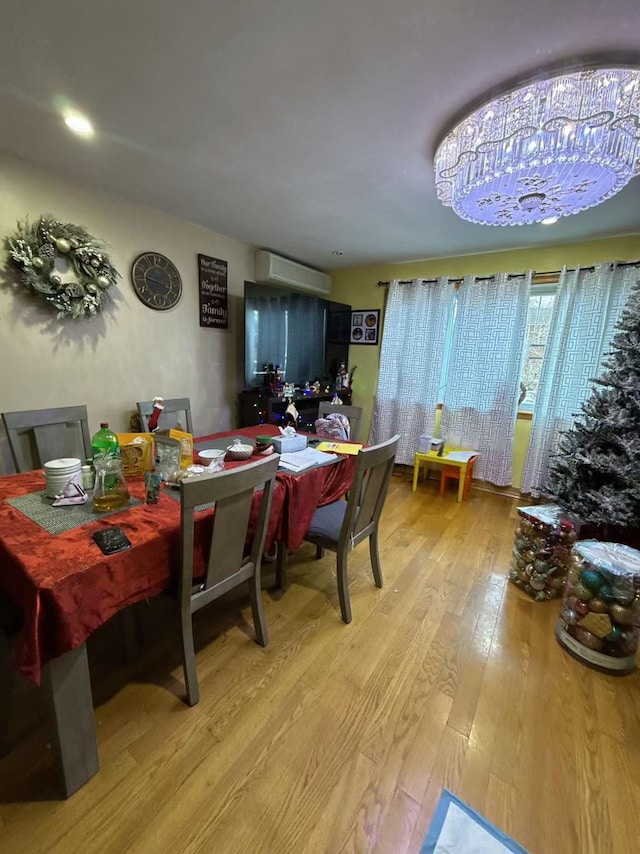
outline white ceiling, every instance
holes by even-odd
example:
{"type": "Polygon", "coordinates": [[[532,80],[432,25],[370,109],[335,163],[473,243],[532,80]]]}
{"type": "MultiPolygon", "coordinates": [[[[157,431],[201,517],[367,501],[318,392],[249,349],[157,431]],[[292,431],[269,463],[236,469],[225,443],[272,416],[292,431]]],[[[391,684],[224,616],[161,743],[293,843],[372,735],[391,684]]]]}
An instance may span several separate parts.
{"type": "Polygon", "coordinates": [[[56,0],[5,0],[0,28],[0,149],[222,233],[322,268],[470,253],[640,231],[640,177],[600,207],[562,220],[555,226],[485,227],[463,222],[436,200],[431,159],[440,133],[455,113],[497,84],[547,64],[595,52],[639,50],[640,4],[637,0],[289,0],[56,0]],[[91,143],[72,136],[60,122],[58,107],[65,99],[92,119],[99,133],[91,143]]]}

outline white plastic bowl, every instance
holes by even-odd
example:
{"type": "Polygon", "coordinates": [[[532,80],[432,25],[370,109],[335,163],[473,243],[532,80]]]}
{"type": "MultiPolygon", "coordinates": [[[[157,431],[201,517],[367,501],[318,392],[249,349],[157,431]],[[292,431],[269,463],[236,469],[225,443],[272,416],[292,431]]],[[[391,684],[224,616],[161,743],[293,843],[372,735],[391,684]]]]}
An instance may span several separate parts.
{"type": "Polygon", "coordinates": [[[206,449],[198,452],[199,458],[207,465],[213,460],[218,460],[224,457],[226,453],[225,450],[215,449],[206,449]]]}

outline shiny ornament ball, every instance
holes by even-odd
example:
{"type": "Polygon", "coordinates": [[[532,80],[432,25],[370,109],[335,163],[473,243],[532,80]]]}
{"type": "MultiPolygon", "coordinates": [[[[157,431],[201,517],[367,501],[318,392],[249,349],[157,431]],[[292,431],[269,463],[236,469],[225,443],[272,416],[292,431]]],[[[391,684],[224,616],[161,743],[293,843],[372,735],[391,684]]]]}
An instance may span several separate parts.
{"type": "Polygon", "coordinates": [[[582,628],[579,625],[574,627],[574,635],[577,640],[589,649],[596,651],[602,651],[604,647],[604,642],[587,630],[582,628]]]}
{"type": "Polygon", "coordinates": [[[560,522],[560,527],[562,531],[573,531],[574,527],[571,522],[563,518],[560,522]]]}
{"type": "Polygon", "coordinates": [[[51,273],[49,277],[50,282],[55,285],[60,285],[62,281],[62,280],[60,276],[54,273],[51,273]]]}
{"type": "Polygon", "coordinates": [[[605,583],[600,589],[599,596],[603,601],[608,603],[615,602],[616,598],[613,590],[611,586],[605,583]]]}
{"type": "Polygon", "coordinates": [[[604,582],[603,578],[597,571],[589,569],[585,569],[581,572],[580,581],[592,591],[596,592],[600,589],[604,582]]]}
{"type": "Polygon", "coordinates": [[[633,609],[616,603],[610,605],[609,611],[611,618],[617,623],[623,626],[629,626],[633,625],[634,615],[633,609]]]}
{"type": "Polygon", "coordinates": [[[609,611],[609,607],[603,600],[597,597],[590,600],[590,611],[597,613],[606,613],[609,611]]]}
{"type": "Polygon", "coordinates": [[[589,603],[584,601],[578,600],[575,604],[575,608],[576,612],[585,617],[590,611],[589,603]]]}
{"type": "Polygon", "coordinates": [[[33,267],[37,269],[41,269],[44,265],[44,263],[42,259],[38,256],[34,256],[32,259],[32,263],[33,267]]]}
{"type": "Polygon", "coordinates": [[[105,276],[99,276],[96,278],[96,282],[99,287],[103,289],[105,289],[110,286],[108,285],[110,284],[109,279],[105,276]]]}
{"type": "Polygon", "coordinates": [[[606,635],[605,640],[609,642],[613,643],[617,642],[622,639],[622,633],[620,629],[616,626],[612,626],[611,631],[606,635]]]}
{"type": "Polygon", "coordinates": [[[569,625],[576,625],[579,619],[579,616],[574,610],[564,607],[561,613],[561,618],[569,625]]]}
{"type": "Polygon", "coordinates": [[[88,284],[86,288],[87,292],[91,294],[95,294],[98,293],[98,289],[96,285],[92,284],[88,284]]]}
{"type": "Polygon", "coordinates": [[[80,243],[76,238],[71,238],[69,242],[72,249],[76,249],[79,247],[80,243]]]}
{"type": "Polygon", "coordinates": [[[532,589],[536,591],[541,591],[546,587],[544,579],[539,576],[535,576],[530,579],[529,583],[532,589]]]}
{"type": "Polygon", "coordinates": [[[577,539],[577,535],[575,531],[571,531],[569,532],[568,532],[566,537],[566,541],[571,544],[575,543],[577,539]]]}
{"type": "Polygon", "coordinates": [[[90,264],[92,267],[97,269],[100,265],[100,263],[98,259],[96,258],[92,258],[90,262],[90,264]]]}
{"type": "Polygon", "coordinates": [[[594,598],[594,592],[590,589],[581,581],[576,584],[575,592],[579,599],[586,601],[588,601],[594,598]]]}
{"type": "Polygon", "coordinates": [[[548,572],[550,568],[547,562],[539,559],[534,562],[534,569],[537,573],[544,574],[548,572]]]}
{"type": "Polygon", "coordinates": [[[55,247],[58,252],[65,254],[69,252],[71,247],[70,243],[67,239],[63,238],[58,238],[55,242],[55,247]]]}

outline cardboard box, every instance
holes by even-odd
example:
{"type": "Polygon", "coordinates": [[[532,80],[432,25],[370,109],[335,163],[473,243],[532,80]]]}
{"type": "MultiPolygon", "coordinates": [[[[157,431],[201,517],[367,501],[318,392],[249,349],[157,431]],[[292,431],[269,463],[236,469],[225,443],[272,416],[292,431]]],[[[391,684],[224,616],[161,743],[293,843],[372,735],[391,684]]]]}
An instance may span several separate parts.
{"type": "Polygon", "coordinates": [[[153,435],[148,433],[116,433],[120,447],[124,477],[143,476],[145,472],[152,470],[154,462],[154,444],[153,435]]]}

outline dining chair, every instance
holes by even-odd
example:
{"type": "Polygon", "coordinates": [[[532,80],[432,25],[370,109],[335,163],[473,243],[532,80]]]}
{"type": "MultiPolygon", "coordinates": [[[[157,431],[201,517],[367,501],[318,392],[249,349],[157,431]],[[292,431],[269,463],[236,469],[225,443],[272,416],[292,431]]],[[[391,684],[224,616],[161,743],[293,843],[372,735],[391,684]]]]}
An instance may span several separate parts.
{"type": "Polygon", "coordinates": [[[19,473],[42,467],[45,462],[62,457],[78,457],[83,461],[91,456],[91,441],[88,424],[87,406],[81,405],[39,410],[18,411],[2,413],[2,418],[8,437],[10,450],[16,470],[19,473]]]}
{"type": "Polygon", "coordinates": [[[257,643],[264,647],[269,642],[261,595],[261,561],[269,520],[274,483],[280,456],[275,456],[223,472],[183,481],[181,485],[181,563],[179,577],[179,599],[184,673],[188,706],[194,706],[199,700],[192,621],[192,614],[247,580],[257,643]],[[194,578],[194,513],[197,507],[215,502],[211,536],[205,551],[206,575],[194,578]],[[257,521],[250,550],[247,554],[245,547],[254,497],[254,490],[262,488],[257,521]]]}
{"type": "MultiPolygon", "coordinates": [[[[370,556],[375,584],[381,589],[383,583],[378,544],[379,521],[385,501],[397,451],[400,435],[396,435],[385,442],[360,450],[356,462],[356,468],[348,500],[342,499],[316,509],[304,539],[316,545],[318,558],[322,557],[324,548],[335,552],[337,557],[337,577],[340,608],[343,621],[348,624],[352,619],[348,587],[347,565],[349,552],[364,539],[369,539],[370,556]]],[[[284,590],[287,582],[287,550],[283,543],[279,543],[276,579],[276,586],[284,590]]]]}
{"type": "Polygon", "coordinates": [[[339,413],[345,415],[349,422],[349,437],[350,441],[357,441],[359,433],[363,408],[355,406],[343,404],[341,405],[333,404],[329,401],[319,403],[319,418],[332,413],[339,413]]]}
{"type": "MultiPolygon", "coordinates": [[[[164,408],[160,416],[159,423],[160,428],[176,427],[176,425],[180,425],[180,429],[189,433],[193,434],[193,426],[192,422],[190,398],[164,399],[164,408]],[[179,417],[172,417],[175,416],[184,416],[183,420],[179,417]]],[[[149,432],[148,423],[150,417],[153,411],[153,401],[137,402],[137,407],[142,427],[143,432],[149,432]]]]}

